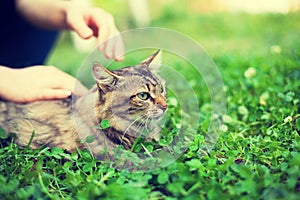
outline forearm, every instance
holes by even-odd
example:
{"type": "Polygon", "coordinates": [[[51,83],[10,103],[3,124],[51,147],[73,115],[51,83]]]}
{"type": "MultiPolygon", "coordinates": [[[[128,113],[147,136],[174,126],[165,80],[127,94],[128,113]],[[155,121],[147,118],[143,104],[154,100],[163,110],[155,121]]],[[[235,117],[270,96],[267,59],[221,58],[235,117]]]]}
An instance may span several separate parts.
{"type": "Polygon", "coordinates": [[[68,27],[66,21],[66,12],[68,8],[70,3],[69,1],[59,0],[15,0],[16,2],[16,7],[19,13],[27,20],[31,23],[35,25],[43,28],[52,29],[68,29],[68,27]]]}
{"type": "Polygon", "coordinates": [[[5,97],[6,93],[11,91],[8,91],[11,89],[12,83],[13,81],[11,80],[15,77],[12,77],[13,71],[13,69],[3,66],[0,65],[0,99],[5,97]]]}

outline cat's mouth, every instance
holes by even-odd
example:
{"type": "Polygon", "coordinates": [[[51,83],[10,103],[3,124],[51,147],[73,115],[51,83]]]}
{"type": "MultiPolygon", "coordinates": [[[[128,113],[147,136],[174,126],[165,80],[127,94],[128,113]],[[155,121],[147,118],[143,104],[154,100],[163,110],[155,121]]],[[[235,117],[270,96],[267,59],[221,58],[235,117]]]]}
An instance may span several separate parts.
{"type": "Polygon", "coordinates": [[[148,116],[149,118],[155,120],[159,120],[163,118],[165,112],[161,110],[150,110],[148,116]]]}

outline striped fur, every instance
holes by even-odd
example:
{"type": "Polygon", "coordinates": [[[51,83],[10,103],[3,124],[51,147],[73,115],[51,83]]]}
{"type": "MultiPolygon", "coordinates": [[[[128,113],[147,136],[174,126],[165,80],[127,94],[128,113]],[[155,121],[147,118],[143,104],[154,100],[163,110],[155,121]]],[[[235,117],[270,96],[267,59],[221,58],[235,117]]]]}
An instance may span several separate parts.
{"type": "Polygon", "coordinates": [[[89,135],[94,135],[96,141],[86,146],[96,154],[100,151],[120,145],[124,145],[125,149],[130,149],[134,141],[138,137],[145,137],[149,140],[157,135],[158,128],[156,124],[162,117],[167,108],[165,87],[163,82],[156,74],[159,62],[156,61],[160,56],[160,50],[146,60],[136,66],[130,66],[114,71],[110,71],[96,62],[92,67],[94,76],[96,81],[96,86],[86,95],[74,101],[74,108],[72,108],[72,99],[42,101],[25,104],[21,104],[10,102],[0,100],[0,127],[4,128],[7,132],[13,132],[17,134],[16,142],[21,146],[27,146],[34,131],[34,137],[30,146],[33,148],[38,148],[42,146],[55,147],[59,147],[71,151],[75,151],[76,147],[83,148],[87,145],[77,142],[89,135]],[[99,124],[103,119],[107,119],[112,126],[104,130],[99,130],[99,124]],[[142,131],[145,135],[141,135],[142,131]]]}

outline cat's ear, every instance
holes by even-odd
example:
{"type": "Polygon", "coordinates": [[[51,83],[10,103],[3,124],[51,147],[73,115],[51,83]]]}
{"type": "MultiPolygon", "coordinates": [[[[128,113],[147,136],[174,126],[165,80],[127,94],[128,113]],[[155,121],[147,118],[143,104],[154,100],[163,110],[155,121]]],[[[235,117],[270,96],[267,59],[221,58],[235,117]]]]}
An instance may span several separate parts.
{"type": "Polygon", "coordinates": [[[154,70],[155,71],[159,69],[162,63],[162,52],[160,48],[159,50],[152,55],[141,63],[142,65],[146,65],[150,70],[154,70]]]}
{"type": "Polygon", "coordinates": [[[92,67],[93,76],[97,82],[98,86],[102,89],[106,88],[110,86],[112,86],[116,83],[119,78],[118,76],[110,71],[106,68],[100,64],[98,63],[94,63],[92,67]]]}

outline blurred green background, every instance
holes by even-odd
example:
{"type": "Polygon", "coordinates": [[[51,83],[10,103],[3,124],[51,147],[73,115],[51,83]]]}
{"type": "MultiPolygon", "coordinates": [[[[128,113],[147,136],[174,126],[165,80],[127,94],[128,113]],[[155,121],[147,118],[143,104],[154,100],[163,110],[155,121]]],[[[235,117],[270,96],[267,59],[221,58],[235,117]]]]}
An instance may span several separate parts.
{"type": "MultiPolygon", "coordinates": [[[[233,11],[224,1],[212,0],[189,0],[185,1],[177,0],[168,0],[164,1],[152,0],[148,1],[149,23],[142,26],[159,27],[168,28],[177,31],[190,37],[199,43],[212,57],[217,62],[219,57],[234,55],[246,59],[253,56],[268,57],[275,51],[280,51],[280,53],[286,53],[290,51],[295,51],[299,52],[300,15],[298,11],[294,11],[289,13],[270,13],[248,14],[245,10],[233,11]]],[[[48,63],[56,66],[74,75],[88,54],[80,52],[74,47],[70,33],[63,33],[57,43],[48,59],[48,63]]],[[[94,0],[93,4],[102,8],[111,13],[115,18],[116,24],[121,32],[139,27],[127,0],[94,0]]],[[[124,65],[128,64],[125,58],[124,65]]],[[[221,63],[217,63],[222,69],[221,63]]]]}

